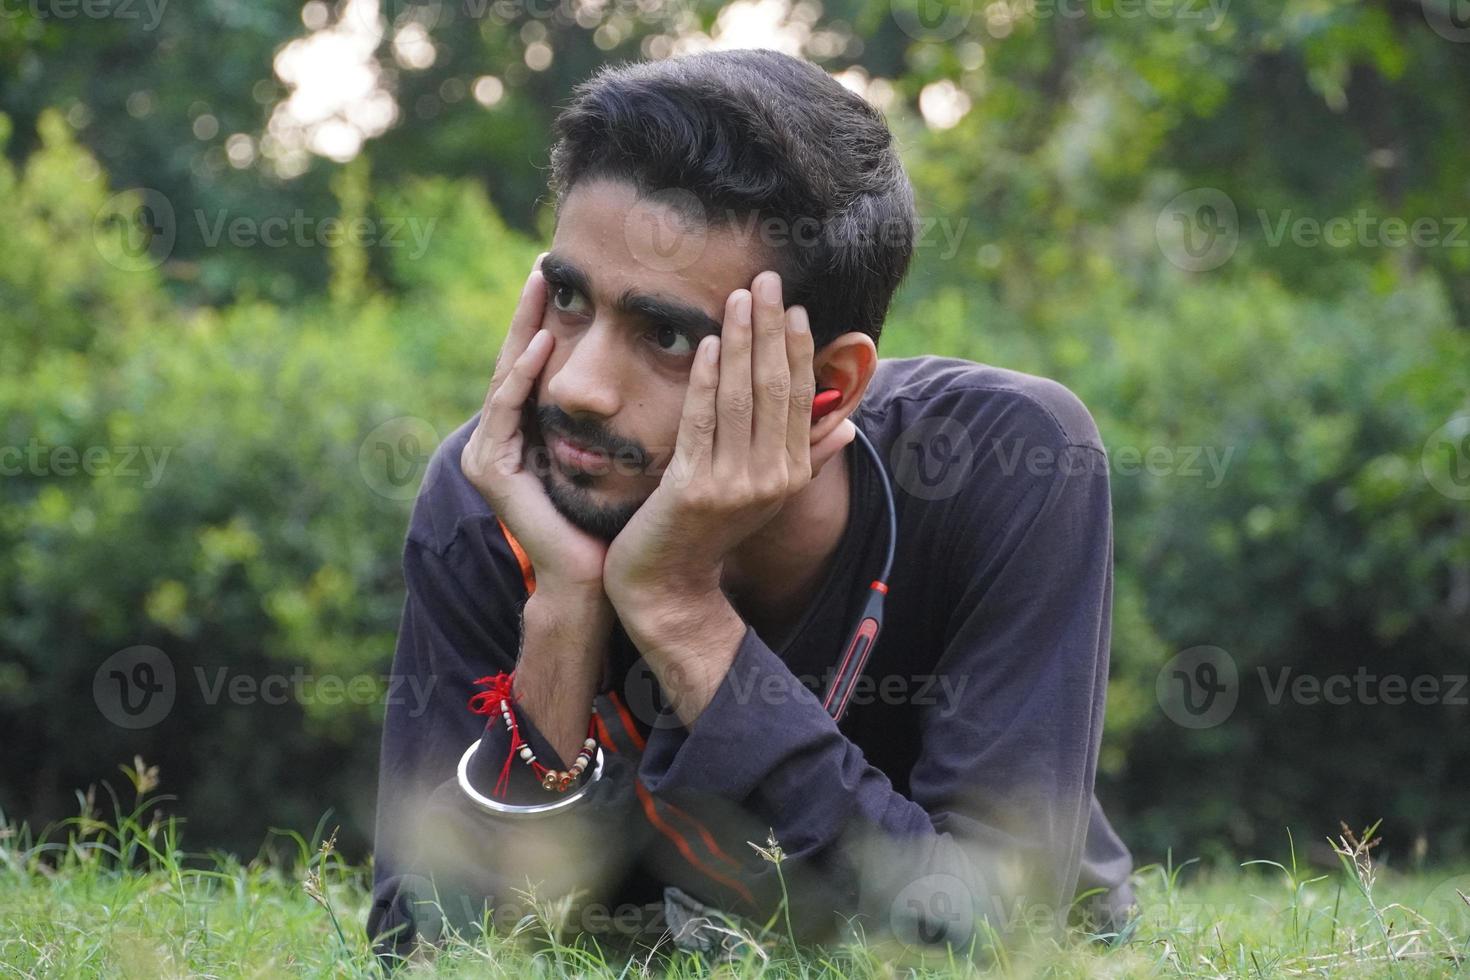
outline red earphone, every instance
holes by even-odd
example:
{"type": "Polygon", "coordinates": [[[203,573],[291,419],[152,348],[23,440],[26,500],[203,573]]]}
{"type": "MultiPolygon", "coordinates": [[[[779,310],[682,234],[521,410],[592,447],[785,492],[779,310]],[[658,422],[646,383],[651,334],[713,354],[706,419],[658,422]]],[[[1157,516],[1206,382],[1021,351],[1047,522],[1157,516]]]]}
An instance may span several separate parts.
{"type": "Polygon", "coordinates": [[[842,391],[835,389],[826,389],[816,393],[812,405],[812,421],[816,421],[836,408],[842,398],[842,391]]]}

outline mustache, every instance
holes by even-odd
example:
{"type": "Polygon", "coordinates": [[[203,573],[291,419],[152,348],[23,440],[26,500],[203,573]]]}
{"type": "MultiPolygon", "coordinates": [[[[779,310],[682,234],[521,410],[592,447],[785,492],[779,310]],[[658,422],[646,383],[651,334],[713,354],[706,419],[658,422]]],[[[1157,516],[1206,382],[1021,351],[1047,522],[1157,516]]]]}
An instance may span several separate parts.
{"type": "Polygon", "coordinates": [[[634,467],[646,467],[650,458],[648,452],[640,445],[607,432],[593,422],[575,418],[554,406],[537,404],[534,410],[535,417],[542,434],[555,433],[590,449],[604,452],[634,467]]]}

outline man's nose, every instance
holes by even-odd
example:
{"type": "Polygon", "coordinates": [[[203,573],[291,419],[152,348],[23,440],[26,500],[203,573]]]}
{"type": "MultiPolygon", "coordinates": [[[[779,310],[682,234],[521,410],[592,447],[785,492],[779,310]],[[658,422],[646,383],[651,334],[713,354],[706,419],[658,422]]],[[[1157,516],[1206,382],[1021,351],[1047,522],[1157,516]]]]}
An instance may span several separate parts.
{"type": "Polygon", "coordinates": [[[614,327],[601,321],[595,321],[574,337],[558,337],[552,365],[554,370],[547,383],[547,394],[551,402],[570,415],[587,413],[603,418],[610,418],[617,414],[621,404],[621,375],[623,365],[614,327]]]}

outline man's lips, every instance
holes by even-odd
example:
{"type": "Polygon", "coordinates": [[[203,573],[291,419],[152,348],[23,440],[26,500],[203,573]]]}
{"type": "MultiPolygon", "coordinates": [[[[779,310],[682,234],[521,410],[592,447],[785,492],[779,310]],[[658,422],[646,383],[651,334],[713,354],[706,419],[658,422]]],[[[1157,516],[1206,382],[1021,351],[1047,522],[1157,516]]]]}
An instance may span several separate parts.
{"type": "Polygon", "coordinates": [[[553,432],[548,439],[549,448],[563,469],[580,472],[600,472],[606,470],[608,454],[601,450],[588,447],[553,432]]]}

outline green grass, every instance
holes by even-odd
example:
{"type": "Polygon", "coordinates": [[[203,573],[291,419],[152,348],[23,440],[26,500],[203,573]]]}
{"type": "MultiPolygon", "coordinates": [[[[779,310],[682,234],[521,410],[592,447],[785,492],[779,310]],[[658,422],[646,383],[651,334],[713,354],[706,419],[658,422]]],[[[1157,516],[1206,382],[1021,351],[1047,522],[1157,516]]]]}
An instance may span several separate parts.
{"type": "MultiPolygon", "coordinates": [[[[788,926],[777,917],[740,962],[711,966],[689,954],[663,950],[630,958],[552,929],[553,908],[478,942],[452,937],[443,950],[412,965],[405,975],[638,977],[642,976],[865,977],[986,975],[1049,976],[1470,977],[1470,907],[1456,891],[1470,894],[1470,874],[1404,873],[1373,863],[1370,849],[1346,832],[1333,844],[1341,867],[1307,869],[1299,864],[1294,843],[1288,863],[1246,862],[1237,867],[1151,866],[1136,874],[1142,915],[1118,942],[1108,946],[1083,935],[1018,944],[980,968],[956,958],[897,956],[892,945],[859,945],[795,952],[781,938],[788,926]]],[[[184,852],[177,821],[156,817],[162,797],[146,798],[154,776],[140,764],[128,773],[141,802],[128,812],[113,799],[111,815],[98,815],[96,793],[81,798],[82,814],[38,836],[0,821],[0,976],[379,976],[364,933],[370,869],[345,865],[318,828],[311,840],[293,832],[276,832],[289,846],[291,860],[262,856],[244,863],[231,854],[184,852]]]]}

